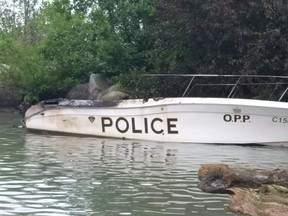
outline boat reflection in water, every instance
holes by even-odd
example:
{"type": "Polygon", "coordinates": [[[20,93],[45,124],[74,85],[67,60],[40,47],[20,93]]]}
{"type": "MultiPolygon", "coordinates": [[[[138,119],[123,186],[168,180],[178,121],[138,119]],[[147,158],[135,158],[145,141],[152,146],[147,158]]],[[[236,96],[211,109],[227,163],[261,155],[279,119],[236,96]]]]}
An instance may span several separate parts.
{"type": "MultiPolygon", "coordinates": [[[[223,215],[230,214],[224,208],[229,201],[227,195],[214,195],[204,193],[198,189],[198,180],[197,173],[200,163],[218,163],[239,164],[253,167],[276,168],[287,167],[287,151],[276,147],[265,147],[253,146],[247,147],[231,145],[217,145],[145,142],[141,141],[110,139],[98,139],[94,137],[83,137],[27,133],[25,137],[25,162],[29,172],[29,177],[22,176],[26,180],[34,176],[34,182],[29,183],[29,196],[38,197],[38,205],[51,208],[71,214],[80,215],[94,214],[105,215],[156,215],[160,214],[189,215],[223,215]],[[277,156],[268,161],[272,154],[277,156]]],[[[21,200],[28,207],[35,200],[21,200]]],[[[33,210],[38,212],[39,208],[33,210]]]]}

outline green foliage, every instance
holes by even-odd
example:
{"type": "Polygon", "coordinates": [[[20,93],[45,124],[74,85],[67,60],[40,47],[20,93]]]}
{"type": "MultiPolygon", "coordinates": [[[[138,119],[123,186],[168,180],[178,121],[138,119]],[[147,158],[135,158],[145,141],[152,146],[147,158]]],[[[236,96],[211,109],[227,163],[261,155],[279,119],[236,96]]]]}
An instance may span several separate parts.
{"type": "MultiPolygon", "coordinates": [[[[89,1],[74,1],[74,5],[70,5],[69,1],[57,1],[52,4],[47,5],[38,23],[42,30],[41,41],[38,45],[38,51],[42,58],[45,69],[50,77],[53,81],[53,86],[60,95],[66,93],[74,84],[86,82],[91,72],[104,73],[110,76],[118,76],[119,74],[126,73],[133,68],[142,66],[146,64],[145,59],[143,56],[144,51],[150,48],[151,42],[147,36],[146,29],[139,27],[139,22],[145,19],[140,16],[129,17],[129,23],[124,24],[120,20],[128,17],[126,11],[139,10],[139,6],[133,9],[128,1],[117,12],[117,21],[112,23],[105,6],[101,7],[94,5],[89,1]],[[137,25],[138,26],[134,33],[130,33],[132,28],[137,25]],[[129,33],[131,36],[129,40],[126,38],[129,33]]],[[[142,7],[144,2],[141,2],[142,7]]]]}
{"type": "Polygon", "coordinates": [[[287,56],[288,39],[287,29],[288,25],[287,20],[288,5],[286,1],[278,0],[274,1],[266,0],[241,1],[229,0],[218,1],[214,0],[208,0],[202,1],[190,0],[174,1],[170,0],[164,1],[156,1],[159,14],[158,36],[159,40],[157,50],[155,57],[159,56],[158,71],[163,70],[164,66],[167,72],[172,73],[194,73],[239,74],[273,74],[284,75],[288,72],[286,55],[287,56]]]}
{"type": "Polygon", "coordinates": [[[29,100],[39,100],[54,97],[64,96],[71,87],[76,84],[87,82],[90,73],[104,73],[113,78],[114,82],[120,82],[125,90],[133,97],[172,96],[179,96],[184,90],[186,80],[143,78],[141,74],[166,73],[204,73],[227,74],[259,74],[288,75],[288,16],[288,6],[286,2],[281,0],[255,0],[249,1],[225,0],[221,1],[211,0],[116,0],[56,0],[42,3],[39,9],[41,0],[35,0],[25,1],[28,7],[21,6],[18,14],[9,9],[8,0],[0,3],[2,17],[0,21],[0,64],[9,65],[0,75],[6,82],[20,86],[26,93],[29,100]]]}
{"type": "MultiPolygon", "coordinates": [[[[33,9],[37,1],[29,1],[29,10],[25,10],[24,26],[20,27],[20,31],[16,28],[9,27],[9,31],[5,33],[6,40],[1,40],[2,49],[0,63],[9,65],[10,72],[7,72],[4,79],[9,81],[21,87],[25,90],[29,100],[39,100],[56,96],[63,96],[74,84],[87,82],[90,73],[94,72],[99,73],[104,73],[110,76],[119,76],[137,68],[147,68],[150,60],[150,51],[153,45],[153,39],[151,32],[151,24],[153,24],[153,8],[150,0],[132,1],[134,0],[118,1],[99,1],[99,4],[94,1],[90,1],[74,0],[72,4],[70,0],[55,0],[49,4],[49,2],[43,3],[40,9],[36,13],[33,9]]],[[[12,20],[10,15],[6,19],[12,20]]]]}
{"type": "Polygon", "coordinates": [[[145,68],[141,68],[139,69],[131,70],[129,73],[121,74],[117,77],[117,81],[121,83],[125,92],[129,92],[129,95],[133,98],[142,98],[149,99],[147,98],[168,97],[178,97],[182,95],[184,91],[190,80],[185,77],[173,77],[175,76],[168,77],[158,76],[153,76],[153,74],[146,74],[145,68]]]}
{"type": "Polygon", "coordinates": [[[0,60],[3,64],[7,65],[7,70],[3,73],[1,73],[1,78],[3,83],[7,85],[14,85],[19,87],[23,89],[29,99],[33,101],[38,100],[38,96],[42,93],[48,89],[49,78],[43,69],[42,60],[38,54],[34,47],[26,46],[19,42],[8,37],[1,37],[0,48],[2,51],[0,55],[0,60]]]}

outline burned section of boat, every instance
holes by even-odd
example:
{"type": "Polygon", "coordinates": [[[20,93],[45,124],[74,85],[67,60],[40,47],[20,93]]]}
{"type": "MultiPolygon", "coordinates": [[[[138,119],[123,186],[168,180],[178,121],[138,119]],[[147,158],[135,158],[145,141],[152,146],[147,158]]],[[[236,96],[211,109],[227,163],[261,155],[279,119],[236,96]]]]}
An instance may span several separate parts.
{"type": "Polygon", "coordinates": [[[89,135],[104,137],[171,142],[209,143],[244,144],[257,143],[264,144],[288,142],[288,104],[285,102],[246,99],[224,98],[179,97],[180,98],[167,98],[143,100],[141,99],[135,99],[119,101],[85,100],[63,100],[65,99],[44,101],[32,107],[26,112],[25,119],[26,127],[30,129],[89,135]]]}

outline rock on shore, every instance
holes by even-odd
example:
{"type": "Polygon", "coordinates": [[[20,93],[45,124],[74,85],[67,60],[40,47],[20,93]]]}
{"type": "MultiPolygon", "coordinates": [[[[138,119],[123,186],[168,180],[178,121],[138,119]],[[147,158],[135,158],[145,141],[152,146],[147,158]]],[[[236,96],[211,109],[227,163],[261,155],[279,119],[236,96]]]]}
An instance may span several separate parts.
{"type": "Polygon", "coordinates": [[[234,167],[221,164],[207,164],[201,166],[198,172],[198,177],[200,181],[199,186],[202,191],[213,193],[227,193],[231,195],[231,201],[229,208],[231,211],[239,214],[255,216],[288,216],[288,172],[285,170],[275,170],[253,169],[234,167]]]}
{"type": "Polygon", "coordinates": [[[110,85],[109,81],[104,75],[100,74],[91,74],[90,77],[89,82],[84,84],[80,84],[75,86],[70,90],[66,96],[66,98],[71,99],[93,100],[116,100],[127,99],[128,95],[120,90],[120,86],[118,85],[110,85]]]}

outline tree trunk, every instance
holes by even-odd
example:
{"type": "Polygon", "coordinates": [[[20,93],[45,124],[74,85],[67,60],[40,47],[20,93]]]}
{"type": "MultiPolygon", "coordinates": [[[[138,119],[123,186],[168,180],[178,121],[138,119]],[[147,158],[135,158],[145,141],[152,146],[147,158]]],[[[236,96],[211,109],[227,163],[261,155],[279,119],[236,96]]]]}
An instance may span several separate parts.
{"type": "Polygon", "coordinates": [[[199,187],[205,192],[218,193],[227,193],[231,195],[231,202],[228,208],[232,211],[241,214],[256,216],[262,215],[269,216],[275,216],[273,215],[282,216],[287,215],[288,209],[288,172],[284,170],[278,170],[248,169],[246,168],[232,167],[222,164],[209,164],[201,166],[198,172],[198,177],[200,181],[199,187]]]}

